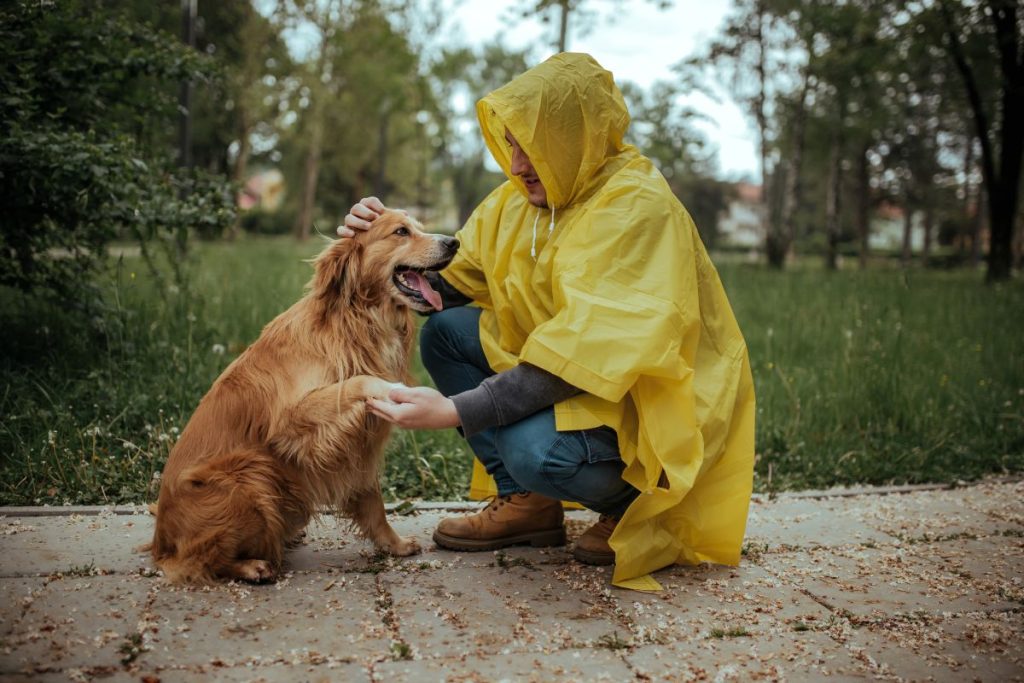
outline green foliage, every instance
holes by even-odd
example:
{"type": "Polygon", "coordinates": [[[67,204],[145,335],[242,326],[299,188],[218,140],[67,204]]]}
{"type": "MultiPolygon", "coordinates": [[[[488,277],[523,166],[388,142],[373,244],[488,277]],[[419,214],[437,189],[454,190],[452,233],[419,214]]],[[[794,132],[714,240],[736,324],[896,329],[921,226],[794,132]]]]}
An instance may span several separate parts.
{"type": "Polygon", "coordinates": [[[0,191],[6,199],[0,242],[0,284],[32,292],[54,294],[76,306],[89,307],[97,301],[88,285],[105,257],[105,245],[117,236],[135,237],[144,242],[155,239],[182,249],[190,229],[206,235],[218,235],[233,218],[233,199],[224,183],[203,174],[176,173],[169,170],[167,150],[148,148],[145,143],[154,129],[165,128],[173,118],[173,93],[179,78],[207,79],[212,72],[210,63],[167,37],[104,12],[94,12],[89,4],[69,1],[51,4],[21,2],[0,11],[0,191]]]}
{"type": "MultiPolygon", "coordinates": [[[[906,281],[887,271],[827,273],[803,266],[785,274],[726,261],[719,267],[750,350],[758,403],[756,485],[759,491],[859,483],[898,483],[970,479],[989,473],[1024,472],[1024,358],[1017,342],[1023,332],[1018,314],[1024,295],[1020,282],[985,289],[978,274],[913,270],[906,281]]],[[[306,262],[321,246],[282,239],[243,238],[235,243],[198,244],[191,282],[198,295],[180,291],[162,299],[140,256],[126,256],[97,283],[113,312],[94,318],[88,332],[71,322],[61,305],[26,301],[0,288],[0,415],[0,504],[118,503],[151,500],[156,494],[154,478],[202,395],[233,358],[255,339],[266,323],[297,300],[312,271],[306,262]]],[[[382,485],[387,499],[457,499],[466,495],[472,462],[466,443],[453,431],[396,431],[389,446],[382,485]]],[[[417,360],[413,373],[423,382],[430,381],[417,360]]]]}
{"type": "Polygon", "coordinates": [[[858,483],[915,483],[972,478],[986,472],[1015,472],[1024,468],[1024,357],[1016,341],[1023,331],[1015,312],[1024,302],[1024,290],[1019,283],[986,289],[976,273],[913,271],[902,278],[892,271],[840,272],[830,274],[804,266],[787,275],[755,268],[731,266],[720,269],[750,350],[757,393],[757,486],[762,489],[815,488],[858,483]]]}
{"type": "Polygon", "coordinates": [[[291,230],[293,219],[289,221],[289,217],[282,212],[273,212],[255,209],[241,213],[240,219],[242,229],[249,233],[260,235],[277,235],[286,234],[291,230]]]}

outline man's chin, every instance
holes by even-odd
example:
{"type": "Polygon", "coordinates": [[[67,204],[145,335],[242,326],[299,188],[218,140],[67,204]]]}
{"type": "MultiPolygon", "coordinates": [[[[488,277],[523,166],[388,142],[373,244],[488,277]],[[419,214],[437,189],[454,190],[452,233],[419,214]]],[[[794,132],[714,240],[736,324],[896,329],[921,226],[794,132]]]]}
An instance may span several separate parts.
{"type": "Polygon", "coordinates": [[[549,208],[548,205],[546,196],[544,197],[540,197],[528,196],[528,201],[530,204],[539,208],[549,208]]]}

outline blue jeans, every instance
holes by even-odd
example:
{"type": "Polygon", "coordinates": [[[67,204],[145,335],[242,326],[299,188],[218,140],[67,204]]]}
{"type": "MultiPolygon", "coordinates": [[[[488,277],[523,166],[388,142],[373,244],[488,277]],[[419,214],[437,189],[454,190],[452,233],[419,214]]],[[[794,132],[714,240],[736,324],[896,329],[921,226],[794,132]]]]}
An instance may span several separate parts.
{"type": "MultiPolygon", "coordinates": [[[[496,481],[499,496],[530,490],[555,499],[575,501],[602,514],[619,517],[638,494],[637,490],[621,478],[624,464],[619,453],[615,431],[607,427],[575,431],[556,431],[553,405],[508,426],[494,427],[470,436],[467,440],[476,456],[496,481]]],[[[487,361],[479,338],[479,308],[455,307],[431,315],[421,330],[421,354],[423,362],[439,390],[447,397],[476,387],[487,377],[494,374],[487,361]]]]}

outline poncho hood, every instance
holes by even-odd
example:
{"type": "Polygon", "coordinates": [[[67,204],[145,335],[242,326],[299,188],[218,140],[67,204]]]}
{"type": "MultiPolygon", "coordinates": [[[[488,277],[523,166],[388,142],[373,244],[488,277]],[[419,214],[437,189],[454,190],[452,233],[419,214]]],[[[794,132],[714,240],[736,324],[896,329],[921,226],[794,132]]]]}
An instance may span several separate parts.
{"type": "Polygon", "coordinates": [[[588,54],[562,53],[531,69],[477,102],[477,112],[484,138],[492,154],[512,182],[526,196],[526,189],[521,180],[511,174],[511,151],[505,139],[506,127],[527,154],[547,192],[549,207],[562,208],[587,195],[600,180],[599,171],[606,161],[624,149],[624,138],[630,119],[624,100],[609,71],[605,70],[588,54]]]}
{"type": "MultiPolygon", "coordinates": [[[[606,425],[615,430],[623,463],[622,477],[641,492],[619,522],[608,543],[616,551],[615,585],[645,590],[659,587],[648,573],[674,563],[738,563],[751,493],[754,455],[754,395],[746,347],[720,281],[690,217],[652,162],[622,140],[630,118],[609,73],[587,55],[561,54],[522,75],[478,103],[478,113],[486,143],[509,178],[481,203],[457,235],[462,247],[441,276],[480,306],[480,341],[491,368],[498,373],[524,362],[548,370],[584,392],[555,405],[556,428],[562,432],[606,425]],[[536,231],[538,217],[546,210],[530,205],[525,187],[510,171],[510,151],[503,136],[507,127],[529,157],[547,191],[551,213],[548,231],[536,231]]],[[[493,482],[477,461],[470,496],[480,498],[495,493],[493,482]]]]}

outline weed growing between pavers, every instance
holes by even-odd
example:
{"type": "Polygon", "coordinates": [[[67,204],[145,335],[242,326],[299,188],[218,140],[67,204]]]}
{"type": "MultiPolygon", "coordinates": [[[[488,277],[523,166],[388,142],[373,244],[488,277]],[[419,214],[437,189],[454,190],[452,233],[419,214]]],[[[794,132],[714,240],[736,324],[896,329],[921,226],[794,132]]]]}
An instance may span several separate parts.
{"type": "Polygon", "coordinates": [[[618,632],[613,632],[602,636],[598,639],[597,644],[600,647],[615,650],[626,649],[630,647],[630,643],[620,637],[618,632]]]}
{"type": "Polygon", "coordinates": [[[125,665],[132,664],[146,648],[143,647],[143,636],[139,633],[133,633],[126,636],[125,641],[118,647],[118,652],[121,656],[120,662],[125,665]]]}
{"type": "MultiPolygon", "coordinates": [[[[980,274],[913,270],[905,277],[890,271],[828,273],[806,266],[781,273],[722,260],[718,267],[748,344],[758,399],[756,488],[765,491],[859,483],[905,483],[972,479],[985,474],[1024,471],[1024,325],[1024,282],[984,286],[980,274]]],[[[153,500],[166,457],[195,406],[218,374],[257,336],[262,326],[297,300],[312,270],[303,262],[322,246],[275,239],[247,239],[230,244],[198,244],[193,252],[189,289],[160,295],[138,258],[125,258],[98,283],[107,297],[107,312],[79,325],[65,309],[0,289],[0,439],[0,504],[119,503],[153,500]]],[[[387,499],[461,499],[466,493],[472,461],[466,443],[453,431],[397,431],[388,449],[382,486],[387,499]]],[[[413,372],[421,382],[430,383],[417,358],[413,372]]]]}
{"type": "Polygon", "coordinates": [[[513,567],[522,567],[536,571],[537,569],[534,563],[526,557],[514,557],[510,558],[504,550],[499,550],[494,552],[494,562],[490,563],[490,566],[495,566],[506,570],[513,567]]]}

